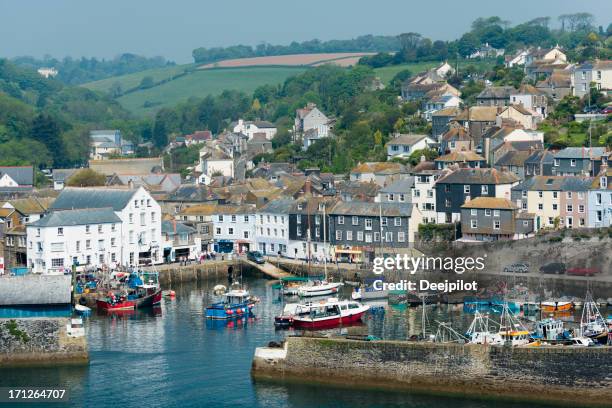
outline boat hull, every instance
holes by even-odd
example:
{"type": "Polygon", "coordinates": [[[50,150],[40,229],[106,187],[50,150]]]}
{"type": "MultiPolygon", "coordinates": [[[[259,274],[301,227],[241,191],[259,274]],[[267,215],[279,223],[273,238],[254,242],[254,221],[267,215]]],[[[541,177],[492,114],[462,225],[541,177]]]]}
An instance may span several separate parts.
{"type": "Polygon", "coordinates": [[[571,311],[573,308],[573,304],[570,302],[557,302],[555,303],[542,303],[540,308],[542,312],[546,313],[550,313],[566,311],[571,311]]]}
{"type": "Polygon", "coordinates": [[[98,310],[103,310],[109,312],[119,311],[132,310],[134,309],[136,305],[134,301],[128,300],[122,302],[118,302],[113,304],[107,301],[103,300],[97,300],[97,303],[96,303],[98,310]]]}
{"type": "Polygon", "coordinates": [[[161,303],[162,297],[163,297],[161,289],[159,289],[154,293],[150,295],[144,296],[145,297],[134,299],[136,308],[152,307],[153,306],[161,303]]]}
{"type": "Polygon", "coordinates": [[[314,329],[318,329],[331,328],[340,325],[353,323],[361,321],[365,311],[361,311],[353,315],[339,316],[340,315],[317,319],[303,318],[297,317],[293,319],[293,325],[295,328],[314,329]]]}
{"type": "Polygon", "coordinates": [[[252,309],[254,306],[254,304],[248,303],[241,304],[228,306],[222,303],[218,303],[210,306],[206,308],[206,318],[216,320],[225,320],[246,317],[252,315],[252,309]]]}

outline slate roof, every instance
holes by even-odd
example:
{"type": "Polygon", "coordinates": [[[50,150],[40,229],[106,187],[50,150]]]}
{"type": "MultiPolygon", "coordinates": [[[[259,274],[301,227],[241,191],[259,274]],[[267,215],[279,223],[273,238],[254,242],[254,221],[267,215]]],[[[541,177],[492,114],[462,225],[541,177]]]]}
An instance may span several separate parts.
{"type": "Polygon", "coordinates": [[[115,174],[145,175],[156,172],[159,168],[163,169],[163,159],[160,157],[156,158],[131,158],[119,159],[97,160],[89,160],[89,167],[96,172],[109,176],[115,174]]]}
{"type": "Polygon", "coordinates": [[[33,166],[0,166],[0,178],[5,174],[15,181],[19,186],[33,186],[34,182],[34,175],[33,166]]]}
{"type": "Polygon", "coordinates": [[[288,214],[291,210],[295,204],[295,200],[287,199],[279,199],[270,202],[266,204],[266,205],[259,209],[258,213],[281,214],[288,214]]]}
{"type": "Polygon", "coordinates": [[[513,188],[513,190],[546,191],[587,191],[591,186],[593,182],[593,178],[588,177],[570,176],[532,176],[513,188]]]}
{"type": "Polygon", "coordinates": [[[517,91],[514,87],[510,86],[492,86],[485,89],[479,93],[476,97],[476,99],[509,99],[510,95],[517,91]]]}
{"type": "Polygon", "coordinates": [[[514,174],[510,172],[503,172],[493,168],[479,168],[475,169],[467,168],[460,168],[439,179],[437,183],[462,184],[511,184],[519,181],[520,179],[514,174]]]}
{"type": "Polygon", "coordinates": [[[461,127],[453,127],[443,134],[442,138],[446,141],[468,141],[472,140],[468,132],[465,128],[461,127]]]}
{"type": "Polygon", "coordinates": [[[512,210],[518,208],[513,202],[509,200],[504,198],[488,197],[477,197],[467,202],[460,207],[462,208],[485,209],[497,209],[512,210]]]}
{"type": "Polygon", "coordinates": [[[432,114],[432,116],[444,116],[453,117],[457,115],[460,111],[461,110],[457,107],[448,107],[437,111],[432,114]]]}
{"type": "Polygon", "coordinates": [[[181,234],[188,234],[198,232],[194,228],[180,222],[167,220],[163,220],[162,223],[161,230],[163,234],[166,234],[171,236],[181,234]]]}
{"type": "Polygon", "coordinates": [[[595,147],[591,148],[583,147],[568,147],[554,154],[554,158],[591,158],[598,159],[607,154],[605,147],[595,147]]]}
{"type": "Polygon", "coordinates": [[[206,186],[193,184],[184,184],[177,187],[179,188],[167,197],[167,201],[197,202],[202,201],[206,201],[219,198],[209,189],[206,186]]]}
{"type": "Polygon", "coordinates": [[[80,169],[74,168],[70,168],[72,169],[53,169],[52,175],[54,183],[55,182],[64,182],[71,176],[80,169]]]}
{"type": "Polygon", "coordinates": [[[50,212],[42,218],[28,225],[36,227],[53,227],[72,226],[94,224],[121,223],[120,219],[115,213],[113,208],[97,208],[93,209],[58,210],[50,212]]]}
{"type": "Polygon", "coordinates": [[[380,215],[388,217],[396,217],[400,216],[409,217],[412,215],[413,204],[387,203],[378,203],[366,202],[352,201],[350,202],[340,202],[330,211],[330,215],[365,216],[379,217],[380,215]]]}
{"type": "Polygon", "coordinates": [[[528,164],[553,163],[553,153],[547,150],[536,150],[526,159],[524,163],[528,164]]]}
{"type": "Polygon", "coordinates": [[[408,177],[410,178],[401,179],[396,181],[385,187],[380,190],[380,193],[403,193],[407,194],[411,192],[411,190],[414,185],[414,177],[408,177]]]}
{"type": "Polygon", "coordinates": [[[478,161],[485,161],[485,158],[478,154],[472,151],[456,151],[439,157],[434,160],[436,162],[457,162],[478,161]]]}
{"type": "Polygon", "coordinates": [[[527,158],[531,157],[532,153],[531,151],[517,151],[513,150],[509,151],[496,161],[495,166],[515,166],[522,167],[527,159],[527,158]]]}
{"type": "Polygon", "coordinates": [[[392,139],[387,142],[387,145],[413,145],[425,138],[427,138],[430,136],[423,134],[402,134],[392,139]]]}
{"type": "Polygon", "coordinates": [[[98,208],[105,208],[109,207],[114,209],[115,211],[119,211],[126,207],[137,190],[102,188],[64,188],[49,209],[54,210],[58,210],[98,208]]]}
{"type": "Polygon", "coordinates": [[[25,215],[38,214],[44,213],[50,207],[54,200],[54,198],[46,197],[45,198],[39,197],[30,197],[26,198],[12,200],[9,200],[9,204],[11,204],[16,210],[25,215]]]}

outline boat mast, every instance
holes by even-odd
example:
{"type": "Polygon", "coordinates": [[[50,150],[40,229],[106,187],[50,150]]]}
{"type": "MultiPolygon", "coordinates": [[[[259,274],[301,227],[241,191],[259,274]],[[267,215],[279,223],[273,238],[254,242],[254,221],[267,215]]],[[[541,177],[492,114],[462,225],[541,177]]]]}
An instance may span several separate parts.
{"type": "Polygon", "coordinates": [[[309,203],[310,202],[306,201],[308,226],[307,232],[308,256],[307,254],[308,260],[308,276],[311,276],[311,229],[310,210],[309,203]]]}
{"type": "Polygon", "coordinates": [[[326,228],[326,206],[324,201],[323,203],[323,239],[324,259],[324,272],[326,282],[327,280],[327,260],[326,241],[327,237],[326,236],[327,229],[326,228]]]}

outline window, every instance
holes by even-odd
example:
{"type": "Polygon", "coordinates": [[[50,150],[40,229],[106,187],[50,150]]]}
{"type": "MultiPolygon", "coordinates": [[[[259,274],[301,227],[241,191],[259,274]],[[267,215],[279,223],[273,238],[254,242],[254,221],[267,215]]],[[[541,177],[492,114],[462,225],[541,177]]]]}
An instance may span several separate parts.
{"type": "Polygon", "coordinates": [[[405,233],[404,231],[400,231],[399,233],[398,231],[398,242],[405,242],[406,240],[405,233]]]}
{"type": "Polygon", "coordinates": [[[90,232],[90,227],[91,226],[87,225],[85,227],[85,231],[88,235],[90,232]]]}
{"type": "Polygon", "coordinates": [[[315,225],[320,225],[320,217],[321,216],[317,215],[315,217],[315,225]]]}
{"type": "Polygon", "coordinates": [[[344,216],[339,216],[338,219],[338,223],[339,225],[343,225],[344,223],[344,216]]]}
{"type": "Polygon", "coordinates": [[[554,165],[555,167],[559,167],[560,165],[560,160],[555,158],[554,161],[554,165]]]}
{"type": "Polygon", "coordinates": [[[429,198],[433,198],[433,190],[429,189],[427,191],[427,197],[429,198]]]}
{"type": "Polygon", "coordinates": [[[543,192],[542,191],[538,191],[538,196],[539,198],[543,198],[543,192]]]}
{"type": "Polygon", "coordinates": [[[99,263],[102,264],[104,263],[104,254],[99,254],[99,263]]]}
{"type": "Polygon", "coordinates": [[[602,222],[602,212],[603,211],[599,210],[597,211],[596,212],[596,221],[598,222],[602,222]]]}
{"type": "Polygon", "coordinates": [[[115,247],[116,245],[116,238],[112,237],[110,243],[111,241],[111,247],[115,247]]]}
{"type": "Polygon", "coordinates": [[[602,76],[602,73],[599,69],[596,74],[597,79],[600,80],[601,80],[602,76]]]}
{"type": "Polygon", "coordinates": [[[151,200],[149,199],[146,200],[147,206],[147,207],[151,207],[151,200]]]}
{"type": "Polygon", "coordinates": [[[565,194],[567,194],[567,198],[570,199],[572,199],[573,195],[571,191],[569,191],[565,194]]]}
{"type": "Polygon", "coordinates": [[[114,232],[116,231],[116,224],[111,224],[111,231],[114,232]]]}
{"type": "Polygon", "coordinates": [[[494,210],[493,212],[493,216],[495,217],[499,217],[500,215],[500,210],[494,210]]]}
{"type": "Polygon", "coordinates": [[[379,242],[380,240],[380,233],[378,232],[374,232],[374,242],[379,242]]]}
{"type": "Polygon", "coordinates": [[[219,222],[223,222],[224,220],[224,216],[222,215],[218,215],[218,220],[219,222]]]}
{"type": "Polygon", "coordinates": [[[405,194],[400,194],[399,197],[399,201],[401,202],[405,202],[405,194]]]}
{"type": "Polygon", "coordinates": [[[91,249],[91,240],[87,240],[86,239],[85,244],[86,249],[89,249],[87,250],[91,249]]]}
{"type": "Polygon", "coordinates": [[[302,219],[301,215],[298,214],[296,217],[296,222],[297,224],[301,224],[301,217],[302,219]]]}
{"type": "Polygon", "coordinates": [[[557,211],[558,208],[558,204],[552,204],[552,209],[555,211],[557,211]]]}
{"type": "Polygon", "coordinates": [[[217,235],[221,235],[222,233],[222,229],[219,227],[216,228],[216,233],[217,235]]]}
{"type": "Polygon", "coordinates": [[[417,198],[420,197],[420,190],[415,190],[417,189],[413,190],[413,196],[417,198]]]}
{"type": "Polygon", "coordinates": [[[100,240],[98,240],[98,250],[105,250],[104,240],[102,239],[100,240]]]}
{"type": "Polygon", "coordinates": [[[234,223],[238,220],[237,219],[236,215],[231,215],[231,222],[234,223]]]}
{"type": "Polygon", "coordinates": [[[466,194],[470,194],[470,185],[464,185],[464,193],[466,194]]]}
{"type": "Polygon", "coordinates": [[[570,166],[572,167],[576,167],[576,159],[570,159],[570,166]]]}
{"type": "MultiPolygon", "coordinates": [[[[274,223],[277,223],[278,221],[278,216],[275,215],[274,218],[274,223]]],[[[247,219],[248,221],[248,218],[247,219]]]]}
{"type": "Polygon", "coordinates": [[[447,193],[451,192],[450,191],[450,185],[446,184],[444,186],[444,191],[447,193]]]}
{"type": "Polygon", "coordinates": [[[40,228],[37,228],[36,232],[36,236],[39,237],[40,237],[40,232],[41,232],[40,228]]]}
{"type": "MultiPolygon", "coordinates": [[[[152,212],[150,218],[151,218],[151,222],[155,222],[156,220],[156,213],[154,212],[152,212]]],[[[203,217],[200,217],[200,221],[203,221],[203,217]]]]}
{"type": "Polygon", "coordinates": [[[601,177],[600,180],[600,186],[603,188],[607,188],[607,177],[601,177]]]}
{"type": "Polygon", "coordinates": [[[543,205],[544,204],[540,203],[538,205],[538,210],[543,210],[543,205]]]}
{"type": "Polygon", "coordinates": [[[299,210],[303,210],[303,202],[299,202],[301,203],[298,203],[297,208],[299,210]]]}
{"type": "Polygon", "coordinates": [[[498,220],[494,220],[493,223],[493,229],[498,230],[500,229],[500,221],[498,220]]]}
{"type": "Polygon", "coordinates": [[[558,193],[559,192],[555,191],[553,193],[553,199],[557,199],[558,197],[558,193]]]}
{"type": "Polygon", "coordinates": [[[229,229],[228,227],[228,233],[229,235],[233,235],[234,233],[234,229],[230,227],[229,229]]]}
{"type": "Polygon", "coordinates": [[[357,241],[363,241],[364,235],[363,231],[358,231],[357,234],[357,241]]]}
{"type": "Polygon", "coordinates": [[[365,236],[365,242],[368,243],[372,243],[372,233],[366,233],[365,236]]]}
{"type": "Polygon", "coordinates": [[[346,233],[346,240],[348,241],[352,241],[353,239],[353,231],[349,230],[347,230],[346,233]]]}
{"type": "Polygon", "coordinates": [[[64,265],[64,259],[62,258],[55,258],[51,260],[51,266],[55,268],[59,267],[63,267],[64,265]]]}
{"type": "MultiPolygon", "coordinates": [[[[143,213],[140,213],[140,224],[141,226],[145,226],[146,224],[146,215],[143,211],[143,213]]],[[[100,231],[100,228],[99,229],[100,231]]]]}
{"type": "Polygon", "coordinates": [[[554,225],[554,221],[553,217],[548,217],[548,225],[554,225]]]}
{"type": "Polygon", "coordinates": [[[527,191],[525,190],[523,190],[521,194],[522,194],[522,198],[527,198],[527,191]]]}
{"type": "Polygon", "coordinates": [[[529,225],[529,221],[524,220],[523,223],[523,227],[528,227],[529,225]]]}
{"type": "Polygon", "coordinates": [[[578,191],[577,196],[579,200],[583,200],[584,198],[584,192],[579,192],[578,191]]]}
{"type": "Polygon", "coordinates": [[[321,228],[317,227],[315,229],[315,235],[316,237],[320,237],[320,229],[321,228]]]}
{"type": "Polygon", "coordinates": [[[138,200],[134,200],[134,207],[136,208],[140,207],[139,206],[138,200]]]}
{"type": "Polygon", "coordinates": [[[388,201],[394,201],[394,194],[390,193],[388,195],[388,201]]]}
{"type": "Polygon", "coordinates": [[[393,242],[393,233],[391,232],[386,232],[385,237],[385,242],[393,242]]]}
{"type": "Polygon", "coordinates": [[[243,231],[243,238],[248,239],[249,239],[249,231],[243,231]]]}
{"type": "MultiPolygon", "coordinates": [[[[62,252],[64,249],[64,243],[62,242],[59,242],[55,243],[51,243],[50,248],[52,252],[62,252]]],[[[13,238],[12,236],[11,238],[13,238]]],[[[12,244],[11,245],[12,247],[12,244]]]]}
{"type": "Polygon", "coordinates": [[[64,228],[60,227],[58,228],[57,229],[57,235],[59,236],[63,236],[63,229],[64,228]]]}
{"type": "Polygon", "coordinates": [[[473,216],[477,216],[477,209],[471,209],[470,213],[472,217],[473,216]]]}
{"type": "Polygon", "coordinates": [[[489,194],[489,190],[488,185],[482,185],[481,188],[481,194],[489,194]]]}
{"type": "Polygon", "coordinates": [[[445,199],[445,205],[448,209],[449,208],[451,207],[451,203],[450,199],[445,199]]]}
{"type": "Polygon", "coordinates": [[[571,212],[569,213],[573,212],[573,205],[569,204],[568,204],[566,208],[567,212],[571,212]]]}
{"type": "Polygon", "coordinates": [[[263,224],[264,222],[264,220],[263,215],[260,215],[260,224],[263,224]]]}
{"type": "Polygon", "coordinates": [[[585,206],[583,205],[579,205],[579,211],[577,212],[582,213],[586,212],[585,211],[585,206]]]}
{"type": "Polygon", "coordinates": [[[80,246],[81,242],[80,241],[76,241],[75,246],[75,248],[76,252],[80,252],[80,246]]]}
{"type": "Polygon", "coordinates": [[[129,223],[133,223],[134,222],[134,218],[133,213],[129,213],[128,219],[129,217],[129,223]]]}
{"type": "Polygon", "coordinates": [[[336,230],[336,232],[335,236],[337,241],[343,240],[342,239],[342,231],[340,230],[336,230]]]}
{"type": "Polygon", "coordinates": [[[352,216],[352,225],[358,225],[359,223],[359,218],[356,216],[352,216]]]}
{"type": "Polygon", "coordinates": [[[303,235],[302,234],[302,231],[300,226],[298,226],[296,230],[296,234],[299,236],[303,235]]]}
{"type": "Polygon", "coordinates": [[[523,202],[522,205],[522,209],[525,209],[526,211],[527,207],[528,209],[527,202],[523,202]]]}
{"type": "Polygon", "coordinates": [[[271,236],[271,230],[269,227],[265,230],[267,231],[267,235],[270,236],[271,236]]]}
{"type": "Polygon", "coordinates": [[[402,221],[400,217],[395,217],[394,220],[394,225],[397,227],[402,225],[402,221]]]}
{"type": "Polygon", "coordinates": [[[368,230],[372,230],[372,219],[368,218],[366,218],[365,221],[365,229],[368,230]]]}
{"type": "Polygon", "coordinates": [[[485,209],[485,216],[491,216],[491,209],[485,209]]]}
{"type": "Polygon", "coordinates": [[[382,226],[384,227],[388,225],[388,221],[387,217],[382,217],[381,220],[382,226]]]}
{"type": "Polygon", "coordinates": [[[478,225],[477,220],[471,220],[471,227],[472,229],[476,229],[478,225]]]}

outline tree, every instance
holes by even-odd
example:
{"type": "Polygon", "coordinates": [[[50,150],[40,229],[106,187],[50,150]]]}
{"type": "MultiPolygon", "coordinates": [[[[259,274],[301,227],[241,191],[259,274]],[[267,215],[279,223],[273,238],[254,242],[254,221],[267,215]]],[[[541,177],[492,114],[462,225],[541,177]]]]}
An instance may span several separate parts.
{"type": "Polygon", "coordinates": [[[65,151],[62,139],[60,135],[60,128],[56,119],[49,115],[42,113],[36,116],[32,124],[31,135],[32,139],[39,141],[45,145],[53,158],[53,165],[56,167],[60,167],[66,162],[65,151]]]}
{"type": "Polygon", "coordinates": [[[168,143],[168,136],[166,127],[164,119],[159,119],[155,121],[153,128],[153,132],[152,139],[155,146],[159,148],[164,148],[168,143]]]}
{"type": "Polygon", "coordinates": [[[123,91],[120,83],[118,82],[114,82],[109,89],[109,95],[110,93],[111,97],[116,98],[122,95],[123,91]]]}
{"type": "Polygon", "coordinates": [[[140,90],[141,89],[145,89],[153,87],[155,84],[154,79],[150,76],[147,76],[143,77],[139,85],[140,90]]]}
{"type": "Polygon", "coordinates": [[[79,170],[69,177],[66,182],[66,186],[80,187],[104,186],[106,182],[106,176],[103,174],[97,172],[92,169],[87,168],[79,170]]]}
{"type": "Polygon", "coordinates": [[[374,142],[375,146],[382,146],[383,144],[383,135],[381,131],[380,130],[376,130],[376,131],[374,134],[374,142]]]}
{"type": "Polygon", "coordinates": [[[457,43],[457,50],[462,57],[467,57],[477,50],[477,48],[480,44],[478,37],[473,33],[466,33],[461,37],[457,43]]]}

